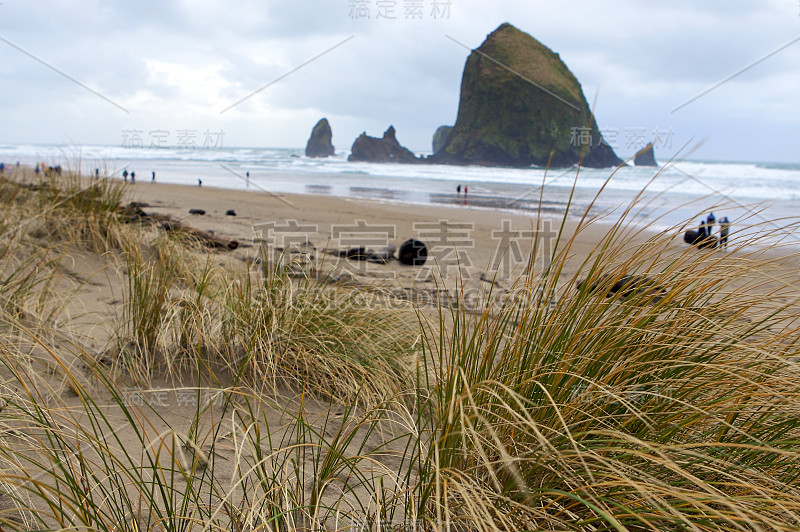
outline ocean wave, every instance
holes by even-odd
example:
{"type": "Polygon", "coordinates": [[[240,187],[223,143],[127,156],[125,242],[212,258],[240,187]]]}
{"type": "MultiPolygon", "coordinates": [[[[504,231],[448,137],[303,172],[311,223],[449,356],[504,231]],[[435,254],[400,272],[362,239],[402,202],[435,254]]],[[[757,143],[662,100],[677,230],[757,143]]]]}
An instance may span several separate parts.
{"type": "Polygon", "coordinates": [[[415,198],[425,198],[432,194],[453,194],[458,184],[468,185],[473,194],[502,197],[514,197],[535,193],[545,183],[545,194],[560,195],[574,186],[584,195],[591,196],[601,189],[614,203],[632,197],[646,186],[650,195],[661,194],[685,200],[698,199],[709,204],[727,202],[746,204],[763,201],[795,205],[800,198],[800,164],[682,161],[659,168],[629,166],[618,169],[591,169],[493,168],[474,166],[363,163],[347,161],[348,151],[342,149],[330,158],[307,158],[302,149],[237,147],[187,149],[176,147],[153,147],[133,148],[93,145],[81,146],[20,144],[0,146],[0,160],[11,162],[18,160],[31,164],[42,161],[69,167],[80,164],[90,173],[96,167],[110,168],[137,167],[145,171],[158,171],[160,181],[194,184],[201,175],[206,183],[231,188],[241,188],[244,183],[230,176],[230,169],[251,173],[254,182],[286,192],[303,192],[308,187],[332,186],[330,194],[349,195],[348,187],[391,189],[415,198]]]}

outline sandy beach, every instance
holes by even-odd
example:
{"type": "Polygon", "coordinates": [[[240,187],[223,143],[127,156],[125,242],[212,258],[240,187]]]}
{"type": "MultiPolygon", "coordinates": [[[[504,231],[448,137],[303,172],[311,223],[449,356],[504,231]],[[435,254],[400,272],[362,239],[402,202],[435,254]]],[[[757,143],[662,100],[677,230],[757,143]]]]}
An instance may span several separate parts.
{"type": "MultiPolygon", "coordinates": [[[[538,221],[536,215],[470,207],[468,198],[453,194],[456,205],[415,205],[386,201],[307,194],[301,195],[162,184],[138,183],[127,188],[127,198],[146,205],[145,211],[170,216],[195,228],[239,241],[243,246],[232,254],[239,257],[253,256],[259,243],[290,252],[302,250],[306,242],[323,256],[338,251],[362,246],[376,251],[389,244],[399,245],[412,237],[426,243],[430,256],[423,268],[405,267],[395,260],[386,265],[346,260],[350,272],[364,279],[400,280],[402,285],[440,281],[452,287],[456,281],[471,281],[484,275],[501,282],[518,277],[524,270],[534,243],[538,241],[542,254],[551,254],[560,230],[562,218],[544,213],[538,221]],[[204,209],[205,215],[191,215],[189,209],[204,209]],[[235,210],[236,216],[225,215],[228,210],[235,210]]],[[[584,226],[572,245],[573,268],[595,248],[610,226],[601,222],[584,226]]],[[[565,222],[562,243],[572,237],[578,224],[572,220],[565,222]]],[[[637,227],[640,241],[657,234],[637,227]]]]}

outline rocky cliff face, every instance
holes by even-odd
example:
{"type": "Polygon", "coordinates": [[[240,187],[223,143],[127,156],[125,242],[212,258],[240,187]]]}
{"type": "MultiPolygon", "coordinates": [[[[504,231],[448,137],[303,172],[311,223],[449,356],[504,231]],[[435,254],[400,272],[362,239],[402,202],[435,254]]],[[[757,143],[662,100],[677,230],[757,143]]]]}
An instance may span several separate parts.
{"type": "Polygon", "coordinates": [[[634,162],[634,166],[644,166],[657,167],[658,165],[655,159],[653,143],[650,142],[641,150],[635,155],[634,162]]]}
{"type": "Polygon", "coordinates": [[[306,147],[305,154],[309,157],[325,157],[334,155],[335,151],[332,142],[332,130],[327,119],[323,117],[314,127],[306,147]]]}
{"type": "Polygon", "coordinates": [[[396,133],[394,127],[390,126],[383,135],[382,138],[371,137],[363,133],[356,139],[351,149],[351,154],[348,158],[349,161],[376,162],[417,163],[421,161],[411,151],[400,145],[396,138],[396,133]]]}
{"type": "Polygon", "coordinates": [[[451,126],[440,126],[436,131],[432,139],[432,146],[433,154],[438,153],[441,149],[445,147],[449,133],[452,131],[453,127],[451,126]]]}
{"type": "Polygon", "coordinates": [[[489,36],[479,48],[471,53],[464,68],[457,121],[444,147],[430,158],[431,162],[458,164],[475,164],[523,167],[532,165],[545,166],[552,153],[551,166],[568,167],[582,160],[583,166],[596,167],[615,166],[622,163],[609,145],[604,142],[578,81],[556,54],[529,35],[508,24],[503,24],[489,36]]]}

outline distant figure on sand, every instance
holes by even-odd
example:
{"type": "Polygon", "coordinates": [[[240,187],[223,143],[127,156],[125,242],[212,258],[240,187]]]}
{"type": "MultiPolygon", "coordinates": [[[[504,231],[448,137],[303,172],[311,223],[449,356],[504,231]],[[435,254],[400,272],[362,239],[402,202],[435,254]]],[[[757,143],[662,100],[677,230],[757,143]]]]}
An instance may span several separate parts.
{"type": "Polygon", "coordinates": [[[723,248],[727,248],[727,244],[730,227],[730,222],[726,216],[720,220],[720,238],[719,245],[723,248]]]}
{"type": "Polygon", "coordinates": [[[198,179],[198,187],[202,187],[202,180],[200,179],[198,179]]]}
{"type": "Polygon", "coordinates": [[[702,239],[706,238],[710,234],[708,230],[707,221],[702,219],[701,218],[700,224],[698,230],[698,236],[701,240],[702,239]]]}
{"type": "Polygon", "coordinates": [[[460,183],[457,187],[457,194],[460,198],[461,189],[461,187],[460,183]]]}
{"type": "Polygon", "coordinates": [[[248,170],[246,173],[246,184],[248,188],[250,184],[250,173],[248,170]]]}
{"type": "Polygon", "coordinates": [[[135,172],[131,172],[130,176],[131,178],[131,183],[134,184],[135,184],[135,172]]]}
{"type": "Polygon", "coordinates": [[[5,164],[1,162],[0,163],[0,173],[3,173],[5,170],[5,164]]]}
{"type": "Polygon", "coordinates": [[[707,231],[707,235],[710,236],[713,234],[713,229],[716,222],[716,219],[712,211],[708,216],[706,220],[707,231]]]}
{"type": "Polygon", "coordinates": [[[156,175],[155,171],[152,171],[152,176],[151,183],[155,183],[156,179],[156,175]]]}
{"type": "Polygon", "coordinates": [[[99,168],[96,168],[95,171],[95,177],[98,178],[99,178],[99,168]]]}
{"type": "Polygon", "coordinates": [[[128,172],[127,170],[124,170],[122,174],[123,176],[124,181],[127,182],[128,172]]]}

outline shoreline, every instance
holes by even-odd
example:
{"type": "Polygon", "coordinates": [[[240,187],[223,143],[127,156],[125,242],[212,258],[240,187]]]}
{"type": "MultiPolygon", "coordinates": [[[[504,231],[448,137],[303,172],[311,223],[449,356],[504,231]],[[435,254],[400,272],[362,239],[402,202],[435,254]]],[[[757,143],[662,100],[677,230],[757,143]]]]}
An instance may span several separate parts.
{"type": "Polygon", "coordinates": [[[539,190],[544,181],[543,207],[557,213],[571,199],[574,211],[579,216],[602,188],[602,193],[590,214],[614,211],[630,203],[646,186],[647,208],[637,220],[637,224],[662,230],[683,224],[692,229],[712,211],[720,218],[725,215],[735,224],[747,222],[754,212],[763,212],[759,221],[773,220],[784,226],[792,222],[800,208],[800,192],[793,183],[800,182],[800,167],[768,165],[755,166],[751,163],[710,163],[691,161],[666,162],[659,168],[629,166],[616,171],[581,168],[576,180],[577,169],[561,170],[513,169],[435,165],[421,169],[418,165],[351,163],[339,156],[322,160],[295,155],[296,150],[260,148],[205,150],[132,150],[128,148],[89,146],[74,154],[38,152],[5,153],[12,158],[66,161],[65,168],[81,166],[87,176],[97,167],[116,178],[124,169],[138,170],[140,183],[150,181],[151,172],[156,170],[159,182],[193,186],[200,177],[206,186],[245,190],[245,172],[252,173],[251,188],[258,186],[284,194],[326,193],[336,196],[398,201],[406,204],[429,205],[452,204],[458,184],[469,185],[471,205],[533,214],[538,207],[539,190]]]}

